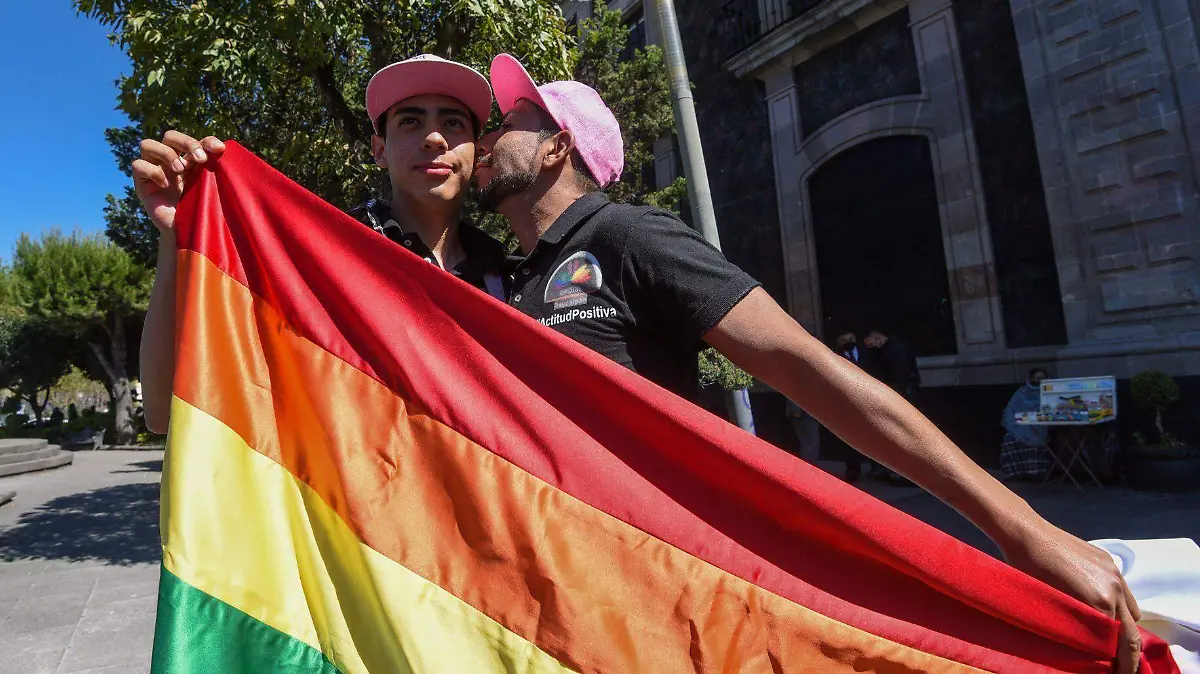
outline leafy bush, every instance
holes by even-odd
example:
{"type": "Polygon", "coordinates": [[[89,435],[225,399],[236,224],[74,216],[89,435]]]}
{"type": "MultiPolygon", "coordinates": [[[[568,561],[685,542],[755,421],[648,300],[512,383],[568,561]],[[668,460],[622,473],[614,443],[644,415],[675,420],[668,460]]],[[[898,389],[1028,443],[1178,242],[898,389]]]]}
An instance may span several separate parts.
{"type": "Polygon", "coordinates": [[[706,387],[715,384],[730,392],[750,387],[753,383],[753,377],[739,368],[730,361],[724,355],[712,348],[707,348],[699,354],[700,385],[706,387]]]}
{"type": "Polygon", "coordinates": [[[1178,385],[1170,375],[1160,371],[1144,371],[1134,375],[1131,381],[1131,388],[1134,405],[1139,408],[1154,412],[1155,427],[1160,437],[1160,442],[1170,442],[1162,424],[1162,416],[1163,412],[1178,401],[1180,394],[1178,385]]]}

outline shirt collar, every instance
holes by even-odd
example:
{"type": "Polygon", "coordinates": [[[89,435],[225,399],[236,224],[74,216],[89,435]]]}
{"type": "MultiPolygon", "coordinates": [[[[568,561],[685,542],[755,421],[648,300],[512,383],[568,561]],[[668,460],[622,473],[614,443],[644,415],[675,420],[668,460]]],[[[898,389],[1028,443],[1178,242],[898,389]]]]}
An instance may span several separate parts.
{"type": "Polygon", "coordinates": [[[597,191],[587,193],[571,204],[539,238],[539,243],[543,241],[551,245],[557,245],[581,224],[602,208],[611,202],[603,192],[597,191]]]}
{"type": "MultiPolygon", "coordinates": [[[[466,257],[453,271],[462,276],[481,276],[485,273],[503,273],[507,258],[507,253],[503,244],[470,223],[462,220],[459,224],[459,237],[466,257]]],[[[401,231],[401,243],[412,252],[435,263],[432,251],[424,243],[416,233],[404,231],[394,217],[389,204],[381,203],[380,207],[385,209],[386,219],[401,231]]]]}

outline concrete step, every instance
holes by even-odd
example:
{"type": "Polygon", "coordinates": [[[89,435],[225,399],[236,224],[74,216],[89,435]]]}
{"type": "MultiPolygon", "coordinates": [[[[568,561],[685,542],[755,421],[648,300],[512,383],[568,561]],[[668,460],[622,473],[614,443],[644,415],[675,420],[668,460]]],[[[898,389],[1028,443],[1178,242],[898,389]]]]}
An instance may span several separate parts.
{"type": "Polygon", "coordinates": [[[0,466],[28,461],[31,461],[56,456],[62,451],[60,447],[55,445],[49,445],[29,451],[0,454],[0,466]]]}
{"type": "Polygon", "coordinates": [[[49,444],[45,439],[22,438],[16,438],[14,439],[0,439],[0,455],[16,453],[21,453],[45,448],[49,444]]]}
{"type": "Polygon", "coordinates": [[[0,465],[0,477],[4,477],[31,472],[40,471],[56,468],[70,464],[73,460],[73,455],[69,452],[57,449],[55,454],[51,457],[0,465]]]}

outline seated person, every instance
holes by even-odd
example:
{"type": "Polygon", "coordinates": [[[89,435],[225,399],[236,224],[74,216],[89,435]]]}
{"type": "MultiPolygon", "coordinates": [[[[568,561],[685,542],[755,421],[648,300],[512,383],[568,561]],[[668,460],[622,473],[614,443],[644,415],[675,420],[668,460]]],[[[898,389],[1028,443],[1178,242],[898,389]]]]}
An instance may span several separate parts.
{"type": "Polygon", "coordinates": [[[1053,461],[1048,448],[1049,428],[1042,426],[1020,425],[1016,422],[1016,414],[1026,412],[1038,412],[1040,404],[1040,384],[1047,376],[1045,369],[1035,368],[1029,371],[1027,383],[1013,394],[1003,413],[1002,425],[1006,430],[1000,454],[1000,465],[1006,479],[1041,478],[1050,470],[1053,461]]]}

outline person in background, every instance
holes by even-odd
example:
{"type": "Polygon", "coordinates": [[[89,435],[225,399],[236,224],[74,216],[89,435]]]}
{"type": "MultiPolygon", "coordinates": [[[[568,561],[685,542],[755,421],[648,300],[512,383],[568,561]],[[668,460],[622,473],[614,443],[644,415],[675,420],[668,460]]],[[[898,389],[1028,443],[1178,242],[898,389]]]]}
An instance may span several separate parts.
{"type": "Polygon", "coordinates": [[[1025,412],[1037,412],[1040,406],[1041,382],[1047,378],[1047,372],[1041,368],[1034,368],[1029,371],[1026,383],[1014,392],[1004,410],[1001,424],[1006,430],[1000,453],[1000,464],[1005,480],[1038,479],[1044,477],[1053,464],[1048,448],[1049,428],[1045,426],[1021,425],[1016,422],[1016,415],[1025,412]]]}
{"type": "Polygon", "coordinates": [[[902,338],[888,335],[878,329],[871,329],[862,342],[871,349],[873,361],[868,364],[868,369],[881,381],[886,384],[919,410],[920,376],[916,361],[915,352],[910,344],[902,338]]]}
{"type": "MultiPolygon", "coordinates": [[[[868,348],[869,356],[864,359],[863,367],[874,376],[902,397],[916,409],[921,410],[920,397],[920,376],[916,361],[915,351],[907,340],[894,336],[890,336],[879,329],[870,329],[863,342],[868,348]]],[[[872,464],[872,477],[902,486],[913,486],[912,482],[898,473],[883,466],[872,464]]]]}

